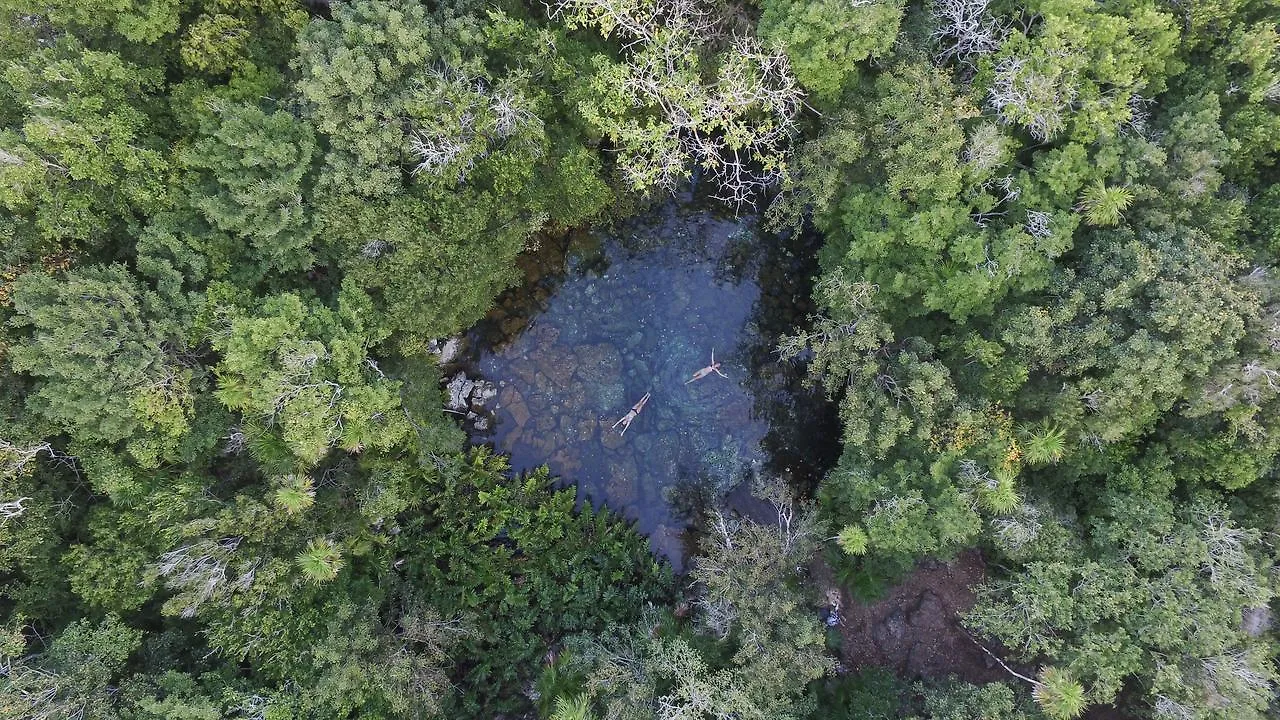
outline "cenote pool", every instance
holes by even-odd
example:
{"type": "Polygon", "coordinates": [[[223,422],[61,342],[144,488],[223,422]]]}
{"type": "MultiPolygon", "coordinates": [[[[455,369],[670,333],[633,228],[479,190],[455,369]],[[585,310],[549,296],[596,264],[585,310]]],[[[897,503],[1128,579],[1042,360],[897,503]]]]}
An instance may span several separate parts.
{"type": "Polygon", "coordinates": [[[615,227],[576,232],[523,257],[525,284],[506,293],[489,316],[471,331],[469,349],[458,368],[497,385],[485,431],[470,430],[471,441],[510,455],[514,470],[529,470],[544,464],[565,483],[576,483],[580,501],[608,507],[629,518],[678,569],[684,564],[687,528],[709,504],[749,505],[746,481],[756,474],[772,474],[797,484],[812,484],[838,456],[836,416],[819,392],[804,387],[801,365],[779,362],[774,350],[779,334],[807,321],[815,239],[803,236],[780,236],[760,231],[756,218],[734,218],[686,195],[615,227]],[[623,436],[611,427],[647,392],[651,399],[623,436]],[[713,350],[722,371],[686,385],[693,373],[709,364],[713,350]]]}

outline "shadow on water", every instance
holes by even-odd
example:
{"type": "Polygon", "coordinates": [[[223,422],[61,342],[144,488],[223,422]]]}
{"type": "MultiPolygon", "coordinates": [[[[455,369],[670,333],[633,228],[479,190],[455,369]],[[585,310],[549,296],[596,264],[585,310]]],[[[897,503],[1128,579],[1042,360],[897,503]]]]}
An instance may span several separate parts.
{"type": "Polygon", "coordinates": [[[745,512],[753,509],[743,481],[757,475],[780,476],[799,488],[810,490],[839,454],[836,414],[820,394],[804,387],[802,367],[779,362],[773,350],[780,334],[803,323],[812,310],[809,299],[818,239],[806,236],[778,236],[760,231],[754,218],[733,218],[685,196],[614,228],[577,232],[522,259],[526,283],[502,296],[495,310],[471,331],[471,351],[463,366],[469,376],[484,378],[498,385],[492,429],[471,434],[473,444],[487,444],[510,456],[514,470],[528,470],[545,464],[565,482],[577,484],[580,500],[606,506],[630,519],[678,569],[682,568],[688,527],[700,510],[723,501],[745,512]],[[611,427],[647,392],[652,397],[624,435],[611,427]],[[686,385],[693,373],[709,364],[712,350],[726,378],[713,374],[686,385]]]}

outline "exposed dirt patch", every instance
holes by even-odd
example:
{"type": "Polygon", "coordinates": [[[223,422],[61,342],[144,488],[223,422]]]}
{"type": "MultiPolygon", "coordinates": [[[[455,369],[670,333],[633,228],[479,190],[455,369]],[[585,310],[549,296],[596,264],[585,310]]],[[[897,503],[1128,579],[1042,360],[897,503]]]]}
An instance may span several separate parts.
{"type": "Polygon", "coordinates": [[[974,588],[985,579],[986,567],[979,551],[969,549],[949,563],[931,560],[922,561],[918,567],[883,598],[871,604],[855,601],[845,589],[841,589],[841,610],[842,660],[850,670],[876,666],[891,669],[904,679],[958,677],[974,684],[1009,679],[1008,675],[970,639],[960,625],[960,618],[975,602],[974,588]]]}
{"type": "MultiPolygon", "coordinates": [[[[884,597],[873,603],[855,602],[846,588],[840,588],[841,609],[842,663],[851,671],[874,667],[888,668],[905,680],[957,678],[975,684],[999,681],[1018,683],[976,644],[961,626],[960,619],[976,602],[974,589],[986,579],[986,563],[977,550],[967,550],[948,563],[926,559],[884,597]]],[[[1084,720],[1128,720],[1129,716],[1110,706],[1094,706],[1084,715],[1084,720]]],[[[824,588],[834,585],[829,568],[822,564],[814,570],[815,578],[824,588]]],[[[1012,668],[1033,676],[1036,668],[1005,660],[1012,668]]],[[[996,645],[988,647],[1003,656],[1002,649],[996,645]]]]}

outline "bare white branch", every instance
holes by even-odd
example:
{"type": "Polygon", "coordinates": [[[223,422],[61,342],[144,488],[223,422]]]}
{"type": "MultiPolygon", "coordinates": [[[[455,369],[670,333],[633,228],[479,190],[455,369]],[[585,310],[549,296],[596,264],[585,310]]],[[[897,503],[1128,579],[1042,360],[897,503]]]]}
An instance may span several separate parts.
{"type": "Polygon", "coordinates": [[[932,35],[939,47],[934,61],[940,65],[953,60],[970,66],[976,57],[994,52],[998,49],[1007,34],[1008,26],[994,19],[989,10],[990,0],[934,0],[931,11],[936,25],[932,35]]]}
{"type": "Polygon", "coordinates": [[[766,52],[754,37],[733,36],[728,50],[720,54],[716,79],[707,83],[700,58],[702,49],[719,33],[712,14],[694,0],[554,0],[547,5],[550,16],[575,27],[596,25],[605,36],[619,35],[628,61],[607,80],[625,105],[647,115],[643,123],[628,114],[607,110],[596,119],[617,147],[624,179],[636,189],[674,191],[696,166],[717,189],[716,198],[736,207],[755,204],[756,198],[781,180],[784,148],[795,133],[804,95],[783,52],[766,52]]]}
{"type": "Polygon", "coordinates": [[[1023,58],[1007,57],[996,64],[994,81],[989,92],[990,105],[1005,123],[1022,124],[1035,139],[1042,141],[1048,140],[1064,128],[1066,116],[1076,99],[1076,91],[1070,77],[1063,77],[1047,74],[1023,58]]]}
{"type": "Polygon", "coordinates": [[[1052,235],[1052,217],[1049,213],[1037,210],[1027,210],[1024,226],[1028,234],[1038,239],[1046,239],[1052,235]]]}

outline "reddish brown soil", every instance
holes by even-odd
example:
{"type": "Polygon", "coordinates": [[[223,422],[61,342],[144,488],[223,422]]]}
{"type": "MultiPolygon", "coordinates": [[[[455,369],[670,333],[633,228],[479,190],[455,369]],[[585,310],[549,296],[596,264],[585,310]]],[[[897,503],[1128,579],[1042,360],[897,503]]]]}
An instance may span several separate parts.
{"type": "Polygon", "coordinates": [[[974,683],[1006,680],[1010,677],[974,643],[960,626],[959,619],[975,602],[973,589],[985,579],[985,564],[979,551],[971,550],[962,553],[952,562],[924,561],[914,571],[876,602],[868,604],[853,600],[847,590],[841,589],[841,607],[842,661],[851,670],[876,666],[892,669],[903,679],[956,677],[974,683]]]}
{"type": "MultiPolygon", "coordinates": [[[[849,671],[872,667],[888,668],[905,680],[926,678],[943,679],[952,676],[974,684],[996,681],[1017,682],[979,647],[961,627],[960,618],[976,603],[974,589],[986,579],[986,564],[977,549],[960,553],[952,562],[926,560],[882,598],[873,603],[857,602],[844,587],[839,590],[841,605],[842,662],[849,671]]],[[[1126,716],[1114,708],[1094,706],[1085,716],[1085,720],[1125,720],[1126,716]]],[[[815,579],[828,588],[833,584],[829,569],[823,566],[814,569],[815,579]]],[[[1026,674],[1034,674],[1034,668],[1006,660],[1015,669],[1026,674]]],[[[998,644],[989,649],[1002,654],[998,644]]]]}

